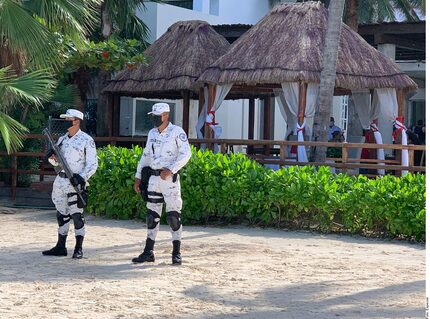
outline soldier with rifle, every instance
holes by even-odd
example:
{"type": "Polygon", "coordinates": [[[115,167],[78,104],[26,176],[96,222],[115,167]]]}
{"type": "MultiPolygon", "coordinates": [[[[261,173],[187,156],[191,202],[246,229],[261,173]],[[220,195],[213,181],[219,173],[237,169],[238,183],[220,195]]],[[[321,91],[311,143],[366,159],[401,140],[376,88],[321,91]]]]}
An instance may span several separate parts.
{"type": "Polygon", "coordinates": [[[52,149],[48,154],[48,160],[54,167],[58,174],[53,185],[52,199],[57,211],[58,233],[58,240],[56,245],[52,248],[42,252],[43,255],[54,256],[67,256],[66,241],[69,229],[69,224],[72,220],[75,230],[76,244],[72,258],[79,259],[83,258],[82,246],[85,234],[85,220],[83,216],[83,210],[87,203],[87,194],[85,187],[88,180],[96,171],[98,166],[95,143],[92,137],[80,130],[80,124],[83,119],[83,113],[74,109],[68,109],[65,114],[60,115],[68,124],[67,133],[59,138],[55,144],[49,131],[45,129],[44,132],[51,144],[52,149]]]}

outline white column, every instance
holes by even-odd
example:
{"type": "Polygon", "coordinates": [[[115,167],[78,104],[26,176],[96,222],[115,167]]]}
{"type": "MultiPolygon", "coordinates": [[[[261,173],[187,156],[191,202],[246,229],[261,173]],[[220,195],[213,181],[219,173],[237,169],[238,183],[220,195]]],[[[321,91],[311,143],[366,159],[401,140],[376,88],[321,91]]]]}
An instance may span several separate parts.
{"type": "Polygon", "coordinates": [[[394,44],[378,44],[378,50],[386,56],[390,58],[395,61],[396,47],[396,45],[394,44]]]}

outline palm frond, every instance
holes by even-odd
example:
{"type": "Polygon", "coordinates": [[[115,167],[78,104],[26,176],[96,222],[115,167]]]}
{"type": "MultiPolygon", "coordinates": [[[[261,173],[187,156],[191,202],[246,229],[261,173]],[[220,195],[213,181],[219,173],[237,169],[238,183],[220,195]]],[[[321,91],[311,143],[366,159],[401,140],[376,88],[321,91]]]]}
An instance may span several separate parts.
{"type": "MultiPolygon", "coordinates": [[[[8,153],[9,154],[18,150],[23,146],[23,135],[28,132],[28,129],[20,123],[9,116],[5,112],[0,112],[0,137],[4,144],[8,153]]],[[[1,104],[0,107],[1,110],[1,104]]]]}
{"type": "Polygon", "coordinates": [[[72,38],[79,37],[83,40],[88,33],[94,28],[97,22],[97,14],[96,5],[101,1],[90,0],[40,0],[38,1],[29,1],[25,2],[25,6],[41,18],[45,20],[48,26],[52,30],[58,30],[63,34],[71,36],[72,38]]]}
{"type": "Polygon", "coordinates": [[[21,1],[11,0],[2,0],[0,14],[0,45],[8,47],[12,52],[20,54],[24,53],[31,65],[42,68],[51,67],[57,68],[60,64],[59,51],[59,44],[53,34],[42,24],[32,17],[31,13],[21,5],[21,1]]]}
{"type": "Polygon", "coordinates": [[[79,92],[75,85],[67,85],[61,84],[56,87],[53,95],[51,99],[50,98],[50,102],[57,104],[62,104],[60,105],[65,106],[69,107],[74,106],[76,101],[79,96],[79,92]]]}
{"type": "Polygon", "coordinates": [[[41,106],[43,101],[48,100],[52,95],[54,86],[56,82],[47,70],[39,70],[28,73],[18,77],[9,67],[5,68],[0,68],[0,92],[1,96],[7,96],[11,103],[29,103],[37,106],[41,106]]]}
{"type": "Polygon", "coordinates": [[[404,15],[408,22],[409,21],[418,21],[420,20],[417,14],[414,9],[419,9],[419,5],[415,5],[409,0],[396,0],[394,1],[393,2],[393,6],[397,9],[404,15]]]}

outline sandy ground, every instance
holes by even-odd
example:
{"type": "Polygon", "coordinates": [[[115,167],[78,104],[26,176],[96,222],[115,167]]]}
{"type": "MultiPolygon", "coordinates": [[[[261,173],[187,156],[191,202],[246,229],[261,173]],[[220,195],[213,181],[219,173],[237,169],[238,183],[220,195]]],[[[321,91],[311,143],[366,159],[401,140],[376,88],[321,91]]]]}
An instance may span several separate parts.
{"type": "MultiPolygon", "coordinates": [[[[145,235],[145,224],[135,221],[119,221],[87,216],[87,236],[84,245],[85,260],[73,260],[69,257],[44,257],[40,251],[51,247],[56,240],[56,220],[54,211],[41,211],[19,210],[0,207],[0,318],[205,318],[423,318],[425,309],[425,245],[347,236],[242,228],[185,227],[183,242],[183,266],[170,266],[171,241],[167,226],[162,226],[156,246],[156,263],[147,265],[133,265],[129,260],[140,253],[145,235]]],[[[72,228],[68,243],[69,255],[74,243],[72,228]]]]}

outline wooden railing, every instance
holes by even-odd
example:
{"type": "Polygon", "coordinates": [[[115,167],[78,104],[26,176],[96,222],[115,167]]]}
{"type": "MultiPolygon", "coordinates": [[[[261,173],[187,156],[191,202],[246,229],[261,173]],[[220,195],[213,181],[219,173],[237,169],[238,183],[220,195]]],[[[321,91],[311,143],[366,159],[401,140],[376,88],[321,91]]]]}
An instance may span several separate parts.
{"type": "MultiPolygon", "coordinates": [[[[342,172],[351,174],[351,170],[363,169],[374,170],[383,169],[387,171],[399,172],[405,170],[412,173],[417,172],[426,172],[423,161],[425,152],[425,145],[410,145],[406,146],[390,144],[335,143],[327,142],[312,142],[257,140],[223,139],[190,139],[189,142],[197,147],[207,147],[211,148],[217,144],[221,153],[229,153],[236,151],[247,153],[249,157],[254,159],[262,164],[269,164],[282,166],[287,165],[312,165],[319,166],[324,165],[335,168],[342,172]],[[327,158],[328,161],[323,163],[317,162],[297,162],[293,157],[287,157],[287,147],[302,145],[308,147],[331,147],[340,148],[342,156],[339,158],[327,158]],[[380,160],[374,159],[349,158],[348,154],[350,149],[358,149],[358,153],[362,148],[373,149],[396,150],[407,150],[409,155],[409,166],[401,166],[400,162],[393,159],[380,160]],[[422,151],[422,156],[420,166],[414,166],[414,157],[417,151],[422,151]],[[384,166],[379,164],[384,162],[384,166]]],[[[41,181],[44,175],[55,175],[55,172],[47,165],[43,165],[46,152],[44,145],[45,136],[41,134],[30,134],[25,136],[28,139],[35,139],[41,141],[41,146],[40,151],[34,152],[17,152],[10,154],[4,152],[0,152],[0,156],[9,156],[11,160],[11,164],[9,168],[0,168],[0,172],[11,173],[11,195],[14,200],[16,196],[17,176],[20,174],[39,175],[41,181]],[[18,169],[18,157],[34,157],[39,158],[40,162],[39,169],[35,170],[25,169],[18,169]]],[[[122,145],[126,146],[135,145],[144,145],[146,141],[146,137],[96,137],[95,140],[98,147],[108,144],[113,145],[122,145]]]]}

